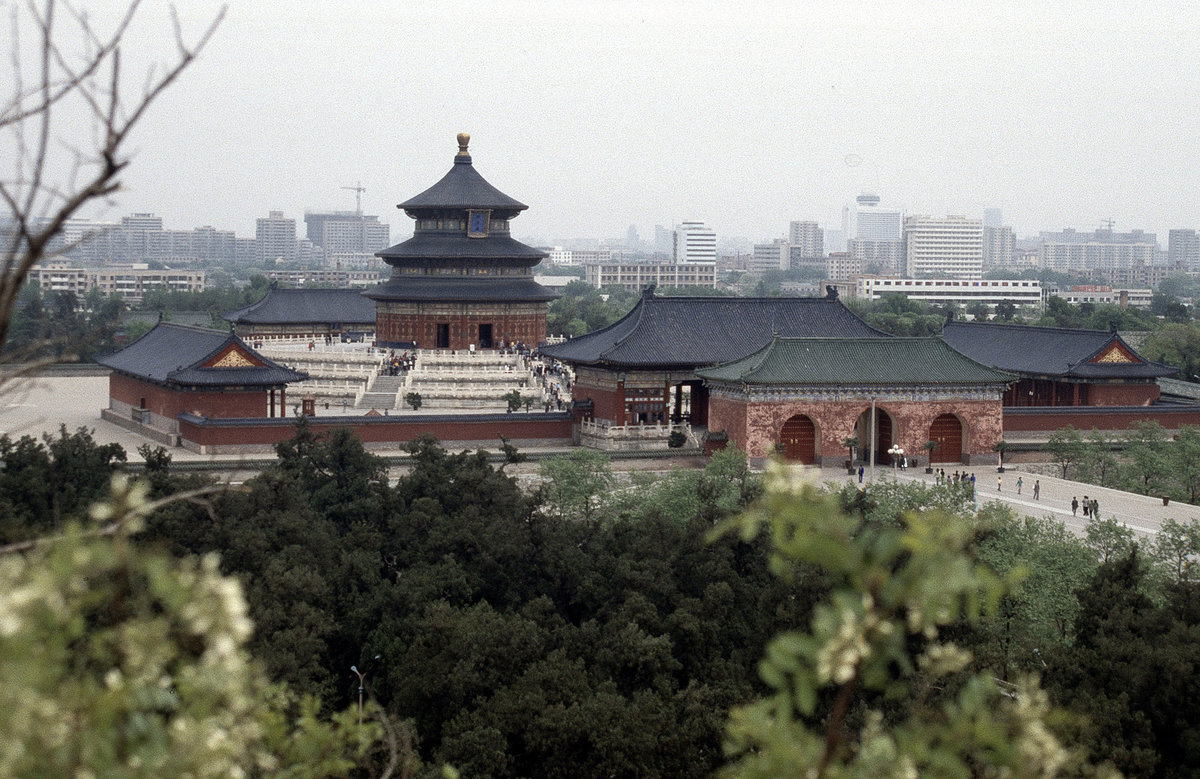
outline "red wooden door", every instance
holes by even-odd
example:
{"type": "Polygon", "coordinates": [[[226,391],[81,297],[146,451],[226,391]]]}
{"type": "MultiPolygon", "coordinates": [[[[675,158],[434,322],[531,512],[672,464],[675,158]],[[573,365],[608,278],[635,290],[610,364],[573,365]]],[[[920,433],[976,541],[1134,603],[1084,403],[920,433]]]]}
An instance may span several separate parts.
{"type": "Polygon", "coordinates": [[[931,462],[956,463],[961,463],[962,457],[962,427],[960,421],[953,414],[943,414],[935,419],[931,425],[928,439],[938,442],[938,446],[932,453],[931,462]]]}
{"type": "Polygon", "coordinates": [[[815,426],[811,419],[803,415],[797,415],[786,421],[781,430],[780,439],[785,460],[805,464],[815,464],[815,426]]]}

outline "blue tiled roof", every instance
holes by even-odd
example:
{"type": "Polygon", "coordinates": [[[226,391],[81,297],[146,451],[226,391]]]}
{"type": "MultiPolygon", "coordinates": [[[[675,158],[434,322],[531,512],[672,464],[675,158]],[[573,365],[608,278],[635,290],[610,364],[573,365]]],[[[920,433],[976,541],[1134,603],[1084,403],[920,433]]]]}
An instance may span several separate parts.
{"type": "Polygon", "coordinates": [[[99,358],[97,362],[118,372],[158,383],[191,386],[274,386],[305,379],[308,375],[287,368],[263,357],[230,332],[162,322],[121,351],[99,358]],[[262,362],[262,366],[209,368],[200,366],[231,345],[235,344],[262,362]]]}
{"type": "Polygon", "coordinates": [[[225,320],[238,324],[353,324],[374,326],[376,320],[375,303],[364,297],[360,289],[289,289],[271,288],[264,298],[254,304],[221,314],[225,320]]]}
{"type": "Polygon", "coordinates": [[[586,365],[606,364],[616,367],[657,366],[703,366],[732,361],[756,352],[778,335],[785,337],[886,338],[890,336],[869,326],[837,300],[828,298],[659,297],[647,292],[629,314],[609,327],[542,349],[542,354],[570,363],[586,365]]]}
{"type": "Polygon", "coordinates": [[[944,326],[942,336],[953,348],[979,362],[1003,370],[1032,376],[1071,377],[1086,379],[1116,379],[1125,378],[1148,379],[1172,375],[1178,372],[1175,368],[1146,360],[1112,331],[1029,326],[952,320],[944,326]],[[1115,343],[1136,358],[1136,362],[1092,362],[1115,343]]]}

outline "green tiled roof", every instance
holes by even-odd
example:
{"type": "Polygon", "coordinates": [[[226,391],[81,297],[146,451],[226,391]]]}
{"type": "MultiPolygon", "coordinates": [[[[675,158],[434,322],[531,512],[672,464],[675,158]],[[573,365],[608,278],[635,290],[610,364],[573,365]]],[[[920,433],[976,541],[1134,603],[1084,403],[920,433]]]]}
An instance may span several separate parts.
{"type": "Polygon", "coordinates": [[[1016,380],[1017,376],[985,366],[959,353],[939,338],[777,338],[756,353],[735,361],[696,371],[702,377],[713,382],[731,382],[758,385],[821,385],[840,384],[863,385],[922,384],[1005,384],[1016,380]]]}

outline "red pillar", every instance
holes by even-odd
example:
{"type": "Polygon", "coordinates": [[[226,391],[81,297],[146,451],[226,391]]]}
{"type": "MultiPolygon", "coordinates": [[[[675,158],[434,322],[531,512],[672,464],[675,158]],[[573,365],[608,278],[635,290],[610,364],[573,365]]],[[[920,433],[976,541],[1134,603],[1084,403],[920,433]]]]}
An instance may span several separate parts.
{"type": "Polygon", "coordinates": [[[269,390],[269,417],[274,419],[275,415],[275,391],[273,388],[269,390]]]}
{"type": "Polygon", "coordinates": [[[285,418],[287,417],[286,400],[286,387],[280,387],[280,412],[279,416],[285,418]]]}

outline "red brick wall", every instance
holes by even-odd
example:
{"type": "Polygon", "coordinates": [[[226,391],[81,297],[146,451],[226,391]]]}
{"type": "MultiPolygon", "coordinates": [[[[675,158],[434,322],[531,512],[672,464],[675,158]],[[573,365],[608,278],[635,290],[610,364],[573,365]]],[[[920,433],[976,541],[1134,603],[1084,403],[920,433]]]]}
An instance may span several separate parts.
{"type": "Polygon", "coordinates": [[[1155,420],[1168,429],[1176,429],[1183,425],[1200,426],[1200,408],[1153,408],[1123,410],[1082,407],[1080,408],[1023,409],[1005,408],[1003,421],[1005,433],[1036,432],[1051,432],[1071,425],[1083,431],[1089,431],[1094,428],[1101,430],[1120,430],[1130,428],[1143,421],[1155,420]]]}
{"type": "Polygon", "coordinates": [[[1160,392],[1158,384],[1118,384],[1114,385],[1092,385],[1089,389],[1089,406],[1143,406],[1151,404],[1158,399],[1160,392]]]}
{"type": "Polygon", "coordinates": [[[266,417],[268,412],[268,392],[264,389],[237,391],[230,390],[197,392],[178,392],[114,372],[110,376],[110,397],[137,408],[144,397],[148,409],[153,413],[171,419],[185,412],[212,418],[231,418],[266,417]]]}
{"type": "MultiPolygon", "coordinates": [[[[709,402],[709,430],[725,430],[733,443],[755,458],[767,456],[777,441],[784,423],[794,415],[803,414],[813,420],[818,438],[816,455],[826,463],[843,461],[849,454],[841,441],[855,435],[855,426],[860,416],[870,410],[870,402],[859,400],[840,402],[793,401],[752,403],[714,395],[709,402]]],[[[932,421],[942,414],[954,414],[963,425],[965,434],[964,454],[977,460],[992,456],[992,448],[1002,436],[1001,400],[983,401],[948,398],[944,400],[884,402],[877,403],[878,411],[889,415],[893,423],[893,442],[905,449],[909,456],[923,460],[928,456],[922,446],[928,440],[932,421]]]]}
{"type": "MultiPolygon", "coordinates": [[[[569,442],[571,437],[571,420],[564,415],[525,415],[518,413],[501,417],[490,415],[475,419],[448,421],[425,417],[356,419],[349,423],[346,417],[310,417],[309,421],[315,432],[324,433],[336,428],[349,428],[365,444],[379,443],[398,444],[409,441],[422,434],[431,434],[445,442],[468,441],[495,441],[499,447],[499,435],[516,441],[537,439],[569,442]]],[[[180,433],[187,447],[205,452],[275,444],[294,435],[293,420],[251,420],[214,424],[184,418],[180,423],[180,433]]]]}

